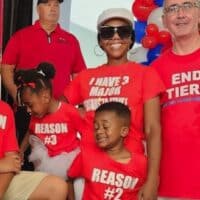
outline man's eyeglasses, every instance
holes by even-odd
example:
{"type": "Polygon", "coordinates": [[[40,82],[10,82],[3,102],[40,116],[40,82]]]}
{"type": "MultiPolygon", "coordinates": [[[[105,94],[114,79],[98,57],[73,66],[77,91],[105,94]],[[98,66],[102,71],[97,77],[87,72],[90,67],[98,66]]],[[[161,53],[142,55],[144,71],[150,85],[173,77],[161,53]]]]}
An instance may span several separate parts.
{"type": "Polygon", "coordinates": [[[198,2],[185,2],[181,4],[174,4],[169,6],[165,8],[164,9],[164,13],[172,15],[178,13],[180,10],[181,9],[185,12],[189,12],[192,8],[197,7],[198,7],[200,6],[196,3],[198,2]]]}
{"type": "Polygon", "coordinates": [[[99,29],[99,34],[101,39],[110,39],[115,35],[113,34],[117,33],[121,39],[125,39],[131,37],[132,33],[132,31],[133,31],[131,26],[119,26],[115,27],[109,26],[101,26],[99,29]]]}

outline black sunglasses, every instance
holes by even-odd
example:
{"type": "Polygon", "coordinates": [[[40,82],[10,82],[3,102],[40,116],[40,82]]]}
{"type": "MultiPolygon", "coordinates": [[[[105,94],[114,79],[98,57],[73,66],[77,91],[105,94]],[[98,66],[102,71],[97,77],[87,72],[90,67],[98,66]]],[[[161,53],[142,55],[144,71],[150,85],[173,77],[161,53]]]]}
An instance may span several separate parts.
{"type": "Polygon", "coordinates": [[[133,31],[131,26],[119,26],[115,27],[111,26],[101,26],[99,29],[99,34],[101,39],[111,39],[114,35],[116,32],[122,40],[123,39],[131,37],[133,31]]]}

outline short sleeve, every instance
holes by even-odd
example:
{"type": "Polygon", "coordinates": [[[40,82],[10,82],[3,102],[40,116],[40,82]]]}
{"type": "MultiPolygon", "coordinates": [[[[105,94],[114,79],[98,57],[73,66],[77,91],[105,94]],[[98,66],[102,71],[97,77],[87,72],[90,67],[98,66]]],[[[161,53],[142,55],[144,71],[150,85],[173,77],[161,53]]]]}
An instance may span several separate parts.
{"type": "Polygon", "coordinates": [[[82,173],[83,166],[82,157],[82,153],[80,152],[73,162],[69,170],[68,169],[68,173],[67,176],[71,178],[82,177],[83,177],[83,171],[82,173]]]}
{"type": "Polygon", "coordinates": [[[18,145],[16,137],[16,131],[14,117],[13,112],[9,106],[5,104],[4,106],[6,110],[5,109],[6,123],[5,130],[3,132],[3,139],[2,144],[3,156],[6,152],[17,151],[18,151],[18,145]]]}
{"type": "Polygon", "coordinates": [[[85,69],[86,69],[86,65],[83,57],[82,54],[78,40],[74,37],[74,44],[75,54],[74,52],[75,58],[73,63],[73,67],[71,73],[77,73],[85,69]]]}
{"type": "Polygon", "coordinates": [[[81,75],[82,73],[78,74],[70,83],[71,84],[68,84],[64,90],[64,95],[66,99],[67,99],[70,104],[75,105],[81,104],[83,101],[83,99],[81,95],[81,75]]]}
{"type": "Polygon", "coordinates": [[[68,106],[68,112],[70,112],[70,114],[71,120],[73,125],[74,123],[74,127],[76,130],[77,131],[80,133],[82,133],[82,132],[84,129],[84,121],[82,117],[80,115],[78,111],[78,109],[73,106],[69,104],[67,104],[68,106]]]}
{"type": "Polygon", "coordinates": [[[12,65],[17,63],[18,54],[20,46],[19,43],[20,38],[20,34],[18,32],[14,34],[10,39],[7,44],[2,57],[2,64],[7,64],[12,65]]]}
{"type": "Polygon", "coordinates": [[[144,73],[143,80],[142,92],[143,90],[143,102],[145,102],[152,98],[153,98],[160,95],[161,93],[165,91],[165,87],[163,82],[158,74],[154,68],[150,67],[146,68],[146,69],[144,73]]]}

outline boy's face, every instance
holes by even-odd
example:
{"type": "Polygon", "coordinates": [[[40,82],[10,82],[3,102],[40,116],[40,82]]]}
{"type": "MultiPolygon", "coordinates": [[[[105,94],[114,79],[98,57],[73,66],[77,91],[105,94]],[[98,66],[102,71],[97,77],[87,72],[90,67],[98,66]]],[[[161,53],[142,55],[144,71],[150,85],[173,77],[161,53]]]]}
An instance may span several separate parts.
{"type": "Polygon", "coordinates": [[[104,111],[96,113],[94,121],[94,127],[95,139],[98,146],[102,148],[107,150],[115,148],[120,147],[123,145],[123,138],[128,134],[129,128],[126,126],[125,125],[124,120],[119,117],[115,112],[107,111],[104,111]]]}

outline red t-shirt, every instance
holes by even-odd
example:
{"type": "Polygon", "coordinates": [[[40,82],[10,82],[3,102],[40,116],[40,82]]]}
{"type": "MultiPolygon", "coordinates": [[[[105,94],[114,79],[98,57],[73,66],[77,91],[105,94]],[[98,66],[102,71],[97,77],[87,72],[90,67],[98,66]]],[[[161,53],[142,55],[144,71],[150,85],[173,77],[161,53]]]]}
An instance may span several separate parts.
{"type": "Polygon", "coordinates": [[[5,153],[8,152],[18,151],[19,150],[18,147],[16,136],[14,116],[13,117],[13,112],[9,106],[4,102],[0,100],[0,158],[4,157],[5,153]]]}
{"type": "Polygon", "coordinates": [[[29,69],[37,66],[41,62],[50,62],[55,66],[56,72],[55,78],[53,80],[54,91],[54,95],[57,97],[61,96],[65,87],[70,81],[70,74],[77,73],[86,68],[85,63],[83,59],[78,41],[72,34],[61,29],[58,24],[56,28],[49,36],[40,25],[38,20],[35,24],[24,28],[16,32],[10,39],[7,45],[3,55],[2,62],[4,64],[15,65],[17,69],[29,69]]]}
{"type": "Polygon", "coordinates": [[[69,152],[75,149],[79,145],[79,141],[77,137],[77,132],[82,130],[83,123],[82,125],[82,120],[78,112],[73,106],[63,102],[62,101],[61,105],[57,111],[53,113],[46,115],[42,118],[37,118],[33,116],[32,116],[29,128],[31,134],[33,134],[40,138],[41,140],[47,148],[50,156],[55,156],[63,152],[69,152]]]}
{"type": "Polygon", "coordinates": [[[83,196],[83,200],[112,200],[116,199],[123,200],[137,200],[137,194],[139,190],[143,184],[145,180],[146,174],[146,157],[142,154],[132,154],[132,158],[127,164],[123,164],[115,161],[107,155],[108,154],[94,145],[92,146],[82,147],[81,153],[77,156],[68,172],[68,176],[72,178],[81,177],[85,178],[85,186],[83,196]]]}
{"type": "MultiPolygon", "coordinates": [[[[94,110],[101,104],[107,102],[113,101],[117,101],[128,105],[131,111],[131,130],[128,136],[126,142],[130,144],[127,145],[135,151],[142,151],[141,139],[145,138],[144,137],[143,132],[143,106],[145,102],[158,95],[161,91],[165,90],[162,82],[154,69],[145,67],[139,64],[133,62],[129,62],[123,65],[115,66],[111,66],[103,65],[96,68],[85,70],[78,74],[74,80],[67,86],[64,92],[65,96],[71,104],[75,105],[81,103],[83,103],[86,109],[86,115],[85,120],[89,127],[88,130],[93,130],[93,124],[94,110]]],[[[92,133],[87,133],[82,139],[88,141],[94,140],[92,133]]]]}
{"type": "Polygon", "coordinates": [[[166,196],[186,198],[190,199],[195,198],[200,199],[200,161],[199,157],[200,153],[200,49],[191,54],[183,56],[173,54],[170,50],[165,53],[153,63],[154,68],[158,71],[166,86],[166,92],[161,96],[162,110],[162,119],[163,141],[161,165],[160,176],[161,174],[159,192],[161,196],[166,196]]]}

